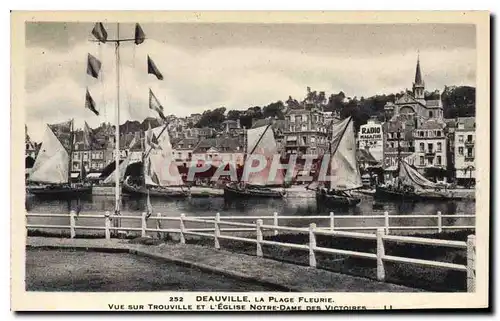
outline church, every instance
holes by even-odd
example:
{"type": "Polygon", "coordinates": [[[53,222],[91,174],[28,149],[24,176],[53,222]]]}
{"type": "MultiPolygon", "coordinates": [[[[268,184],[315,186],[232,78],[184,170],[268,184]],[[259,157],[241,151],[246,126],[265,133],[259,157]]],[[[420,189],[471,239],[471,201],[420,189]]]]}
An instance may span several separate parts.
{"type": "Polygon", "coordinates": [[[443,118],[443,107],[439,92],[435,92],[439,99],[425,100],[425,83],[422,76],[420,61],[418,57],[412,91],[406,92],[393,102],[388,102],[384,107],[387,121],[384,125],[384,160],[385,170],[391,172],[397,170],[397,161],[400,157],[416,167],[421,173],[425,173],[426,169],[433,168],[445,169],[447,162],[445,129],[446,125],[443,118]]]}
{"type": "Polygon", "coordinates": [[[384,108],[385,112],[389,119],[399,115],[408,116],[404,118],[410,119],[415,117],[419,119],[437,119],[442,120],[443,116],[443,106],[440,98],[435,100],[425,100],[425,83],[423,80],[419,58],[417,58],[417,62],[415,76],[412,93],[406,92],[394,102],[388,102],[384,108]]]}

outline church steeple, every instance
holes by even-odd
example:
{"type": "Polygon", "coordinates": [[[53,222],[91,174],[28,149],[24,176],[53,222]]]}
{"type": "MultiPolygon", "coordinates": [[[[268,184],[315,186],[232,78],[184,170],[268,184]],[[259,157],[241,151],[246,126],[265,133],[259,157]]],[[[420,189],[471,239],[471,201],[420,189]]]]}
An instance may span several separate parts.
{"type": "Polygon", "coordinates": [[[420,65],[419,55],[418,53],[417,60],[416,71],[415,76],[415,80],[413,84],[413,92],[415,99],[420,100],[424,100],[424,95],[425,85],[422,78],[421,70],[420,65]]]}
{"type": "Polygon", "coordinates": [[[422,81],[421,71],[420,67],[419,56],[417,58],[417,62],[415,78],[415,84],[418,85],[423,84],[422,81]]]}

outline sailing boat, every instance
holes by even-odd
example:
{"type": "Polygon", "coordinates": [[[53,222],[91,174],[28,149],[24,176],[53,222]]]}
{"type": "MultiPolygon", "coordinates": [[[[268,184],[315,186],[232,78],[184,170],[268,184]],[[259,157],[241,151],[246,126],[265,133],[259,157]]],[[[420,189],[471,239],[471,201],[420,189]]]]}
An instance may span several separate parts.
{"type": "Polygon", "coordinates": [[[326,173],[330,176],[322,182],[316,174],[315,180],[308,186],[310,190],[312,185],[316,190],[316,196],[317,204],[328,207],[349,207],[356,206],[362,199],[351,196],[348,191],[362,187],[361,177],[356,159],[356,147],[352,117],[349,117],[345,119],[332,124],[332,136],[329,151],[330,151],[328,165],[326,173]]]}
{"type": "Polygon", "coordinates": [[[132,195],[149,195],[152,197],[187,197],[189,194],[185,187],[184,183],[172,155],[172,148],[169,136],[166,129],[168,125],[164,125],[153,129],[149,128],[146,133],[145,138],[145,153],[143,156],[143,175],[144,179],[142,184],[138,186],[131,184],[130,177],[127,177],[123,184],[123,191],[132,195]]]}
{"type": "Polygon", "coordinates": [[[276,198],[282,198],[285,192],[270,188],[270,186],[279,186],[284,184],[284,176],[282,171],[277,171],[273,182],[269,176],[273,158],[278,152],[273,130],[270,123],[269,125],[247,130],[246,140],[245,156],[245,166],[248,166],[247,162],[247,158],[252,155],[263,155],[267,161],[266,167],[262,170],[256,173],[250,173],[246,181],[243,180],[238,183],[231,183],[225,186],[224,191],[224,199],[247,197],[276,198]]]}
{"type": "Polygon", "coordinates": [[[399,174],[394,185],[389,185],[389,184],[382,186],[380,185],[376,187],[375,197],[380,199],[397,200],[445,200],[462,199],[463,196],[454,195],[452,191],[446,190],[442,190],[438,184],[431,181],[426,178],[404,160],[400,158],[399,163],[399,174]]]}
{"type": "Polygon", "coordinates": [[[48,124],[44,134],[41,147],[34,164],[30,175],[28,181],[39,185],[32,185],[27,187],[28,192],[38,196],[42,196],[62,198],[69,198],[86,194],[91,194],[92,187],[87,185],[71,183],[71,156],[74,146],[74,141],[73,120],[56,124],[48,124]]]}

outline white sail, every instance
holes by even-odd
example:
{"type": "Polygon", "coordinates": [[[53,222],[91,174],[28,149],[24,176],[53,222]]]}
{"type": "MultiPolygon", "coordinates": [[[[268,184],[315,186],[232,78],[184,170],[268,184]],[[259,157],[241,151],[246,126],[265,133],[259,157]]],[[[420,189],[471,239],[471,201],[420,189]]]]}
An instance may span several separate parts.
{"type": "Polygon", "coordinates": [[[157,141],[151,137],[145,139],[145,152],[149,153],[144,161],[144,171],[145,181],[147,185],[159,185],[164,187],[173,186],[178,186],[185,185],[179,172],[175,161],[172,154],[172,148],[167,130],[162,132],[165,126],[162,126],[151,129],[151,133],[146,132],[146,137],[153,134],[157,141]]]}
{"type": "Polygon", "coordinates": [[[69,169],[69,154],[65,148],[49,126],[47,126],[42,142],[40,150],[33,166],[31,174],[29,178],[30,181],[43,183],[54,184],[68,183],[69,169]]]}
{"type": "Polygon", "coordinates": [[[261,155],[265,157],[267,163],[264,169],[256,173],[251,173],[248,178],[248,183],[254,185],[282,185],[284,182],[284,175],[282,170],[277,170],[275,176],[271,177],[270,172],[274,155],[278,155],[278,149],[271,125],[269,125],[247,130],[247,159],[251,159],[250,155],[261,155]]]}
{"type": "Polygon", "coordinates": [[[401,161],[399,176],[400,179],[404,184],[413,186],[417,189],[434,189],[437,184],[429,180],[422,175],[416,170],[410,166],[407,162],[401,161]]]}
{"type": "Polygon", "coordinates": [[[329,175],[330,177],[330,189],[339,190],[348,190],[358,188],[362,186],[361,177],[356,159],[356,145],[354,133],[354,128],[352,119],[349,117],[332,125],[331,155],[329,175]]]}

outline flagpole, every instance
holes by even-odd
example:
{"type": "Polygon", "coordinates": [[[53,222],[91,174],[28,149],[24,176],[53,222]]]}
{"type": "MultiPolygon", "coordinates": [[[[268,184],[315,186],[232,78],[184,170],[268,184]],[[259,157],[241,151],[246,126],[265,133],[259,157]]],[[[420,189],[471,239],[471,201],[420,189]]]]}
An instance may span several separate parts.
{"type": "MultiPolygon", "coordinates": [[[[118,215],[120,214],[120,175],[119,171],[120,151],[120,138],[119,134],[120,118],[120,50],[119,52],[120,41],[116,41],[115,51],[116,57],[116,85],[117,83],[116,102],[117,107],[116,110],[116,120],[115,127],[116,125],[115,136],[115,214],[118,215]]],[[[117,22],[117,39],[120,40],[120,26],[117,22]]],[[[120,226],[119,221],[117,221],[118,227],[120,226]]]]}

